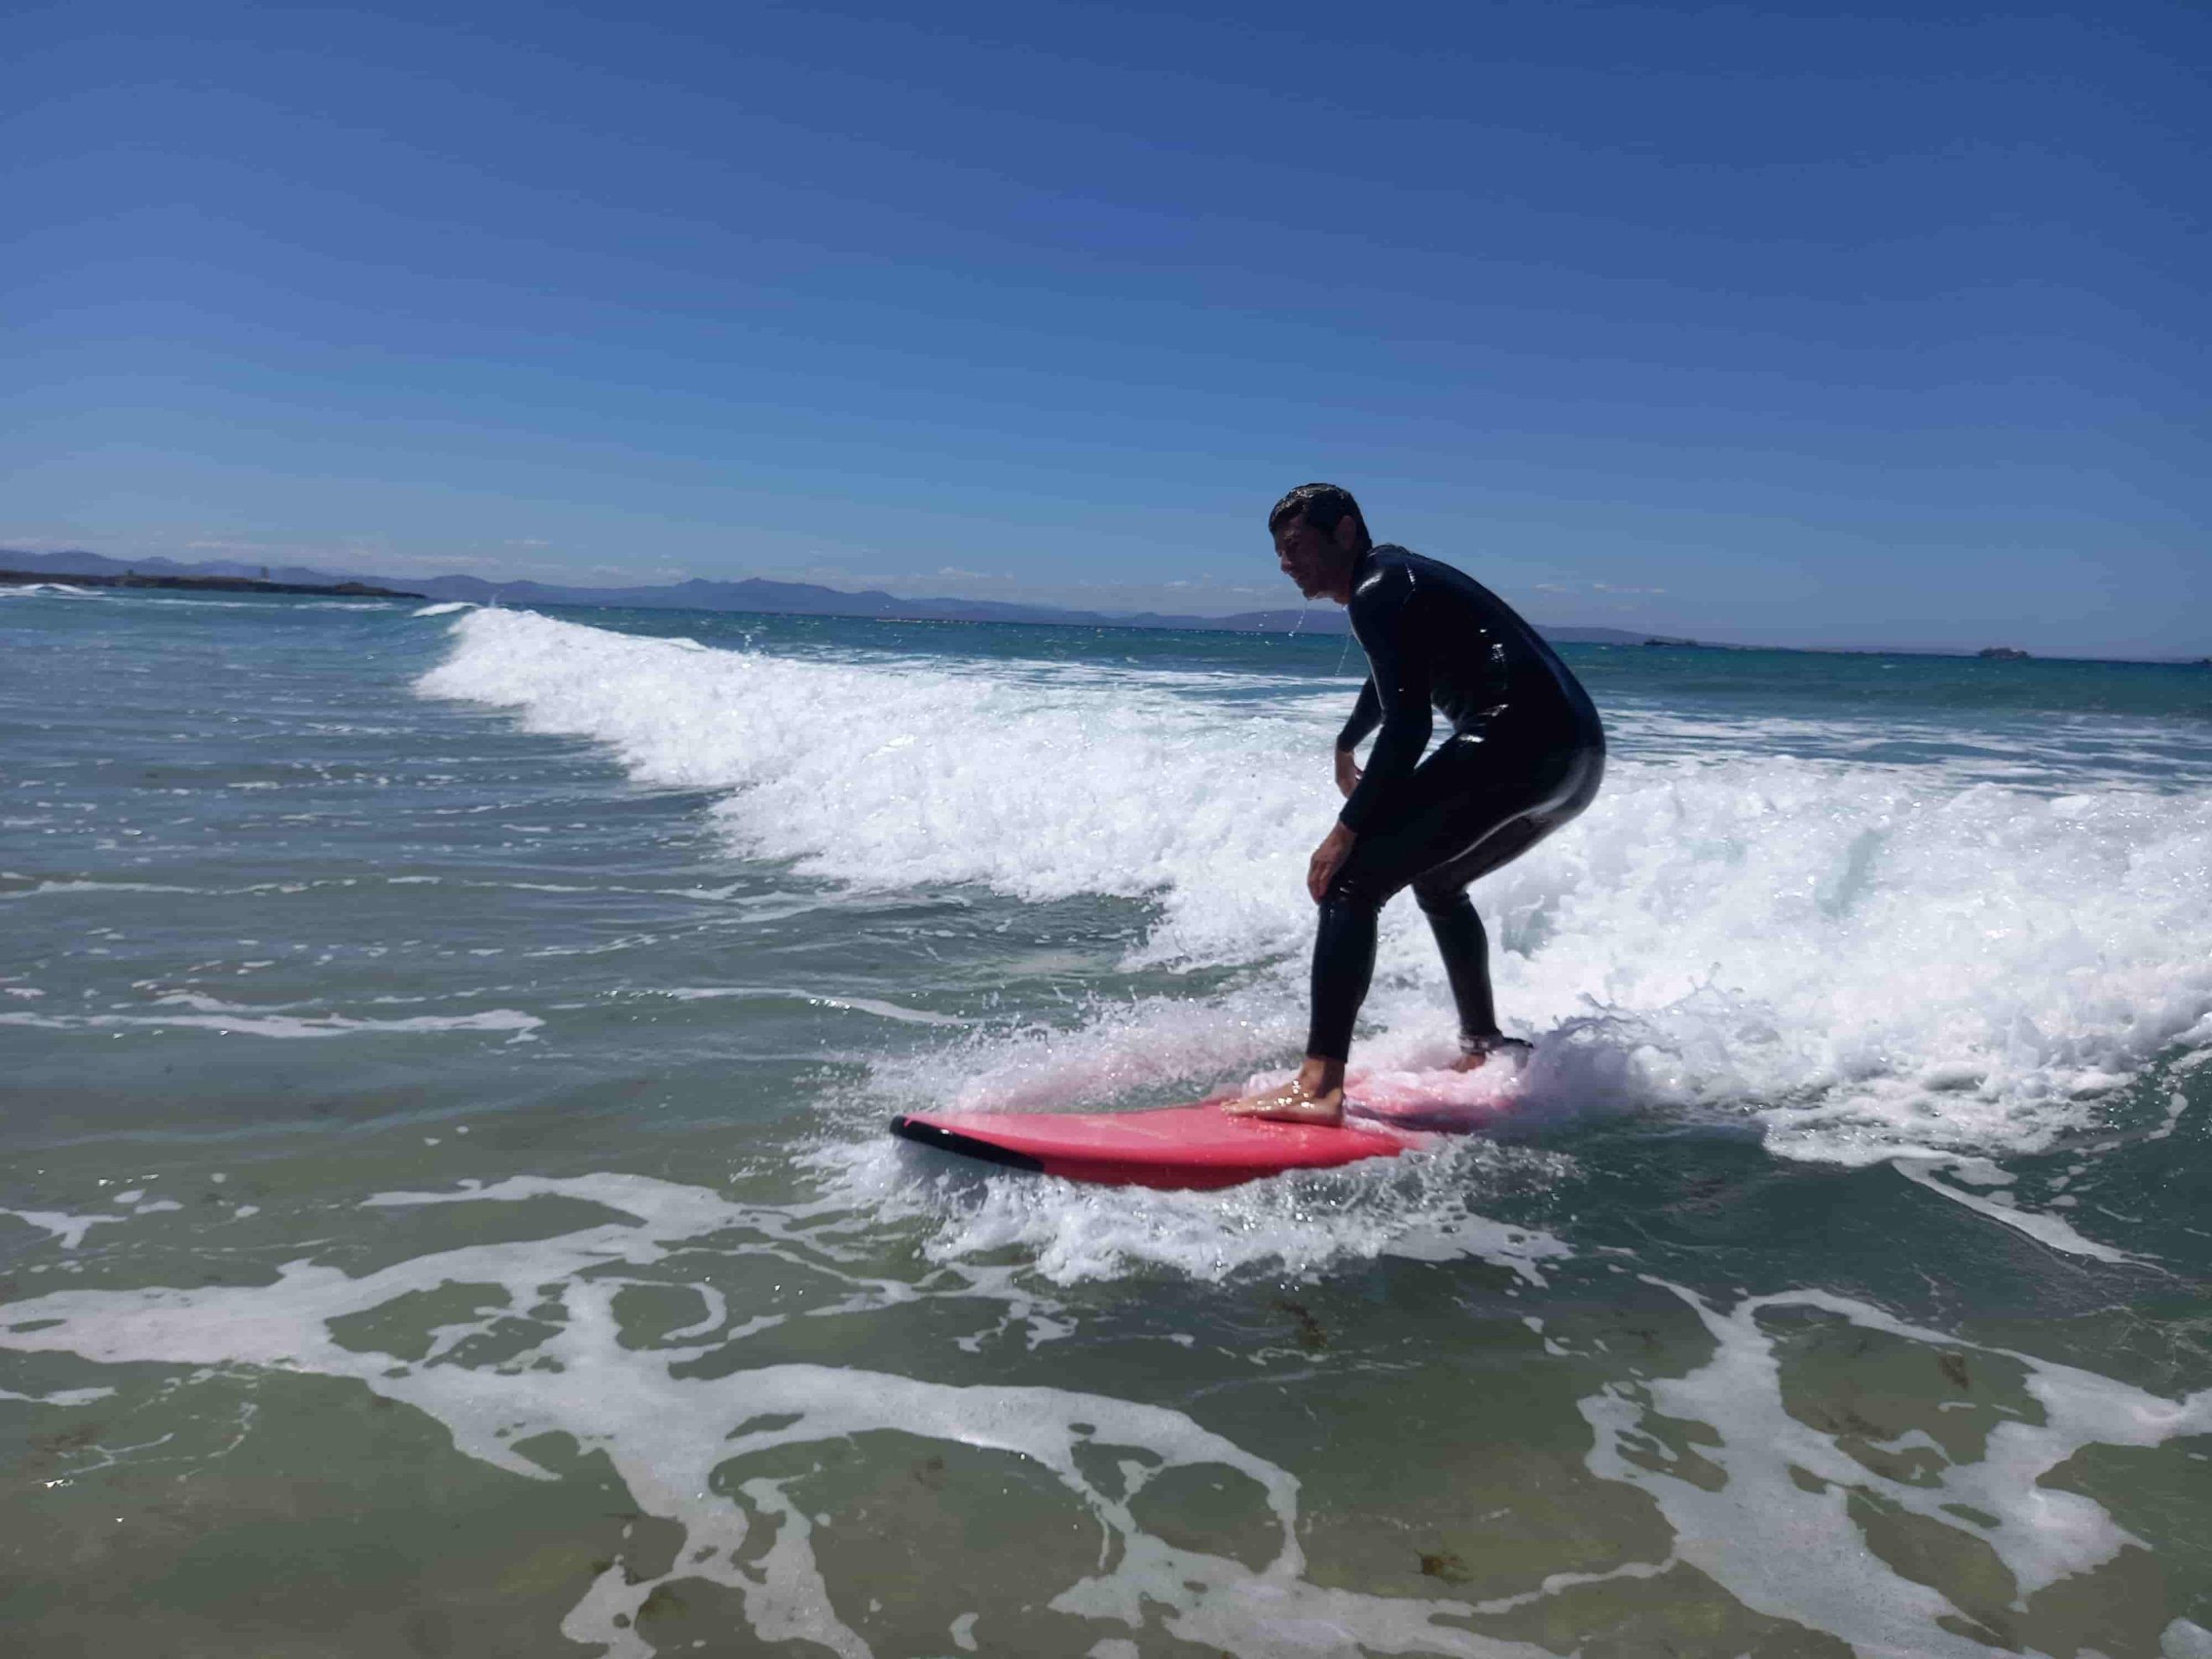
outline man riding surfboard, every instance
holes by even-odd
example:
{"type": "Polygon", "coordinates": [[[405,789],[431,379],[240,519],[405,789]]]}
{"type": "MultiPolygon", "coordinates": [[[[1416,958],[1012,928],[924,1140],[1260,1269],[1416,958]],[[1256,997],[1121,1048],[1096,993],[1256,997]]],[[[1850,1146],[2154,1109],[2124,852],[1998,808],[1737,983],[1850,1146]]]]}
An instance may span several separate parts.
{"type": "Polygon", "coordinates": [[[1280,567],[1308,599],[1326,597],[1345,606],[1371,671],[1335,747],[1335,778],[1346,805],[1308,863],[1307,889],[1319,908],[1306,1059],[1296,1077],[1279,1089],[1229,1103],[1228,1113],[1300,1122],[1340,1123],[1344,1071],[1354,1021],[1371,980],[1380,906],[1411,886],[1442,954],[1460,1026],[1461,1069],[1471,1069],[1503,1048],[1527,1046],[1500,1033],[1493,1007],[1485,931],[1465,891],[1471,880],[1509,862],[1583,810],[1599,791],[1605,761],[1604,732],[1587,693],[1535,629],[1490,590],[1454,568],[1392,544],[1373,544],[1357,501],[1340,486],[1314,482],[1286,493],[1268,518],[1280,567]],[[1424,760],[1437,713],[1450,723],[1450,734],[1424,760]],[[1354,750],[1370,730],[1378,734],[1363,771],[1354,750]]]}

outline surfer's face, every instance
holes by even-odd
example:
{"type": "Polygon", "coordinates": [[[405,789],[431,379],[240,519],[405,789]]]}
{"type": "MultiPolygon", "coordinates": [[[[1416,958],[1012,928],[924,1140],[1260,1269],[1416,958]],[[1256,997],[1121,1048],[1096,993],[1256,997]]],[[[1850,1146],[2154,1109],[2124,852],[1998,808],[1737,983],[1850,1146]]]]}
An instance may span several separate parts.
{"type": "Polygon", "coordinates": [[[1357,540],[1353,521],[1349,518],[1340,521],[1333,536],[1301,519],[1287,522],[1274,532],[1274,543],[1280,569],[1296,584],[1305,597],[1340,597],[1346,588],[1352,559],[1350,545],[1357,540]]]}

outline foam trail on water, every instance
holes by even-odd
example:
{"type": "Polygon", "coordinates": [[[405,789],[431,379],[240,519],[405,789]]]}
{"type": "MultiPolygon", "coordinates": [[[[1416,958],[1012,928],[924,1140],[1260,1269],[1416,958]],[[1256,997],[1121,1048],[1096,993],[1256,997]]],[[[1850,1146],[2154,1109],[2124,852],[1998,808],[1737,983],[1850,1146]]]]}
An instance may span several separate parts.
{"type": "Polygon", "coordinates": [[[67,1408],[92,1404],[113,1396],[116,1391],[112,1389],[96,1387],[76,1389],[54,1391],[43,1394],[25,1394],[0,1388],[0,1399],[67,1408]]]}
{"type": "Polygon", "coordinates": [[[468,1014],[412,1016],[378,1020],[331,1014],[305,1016],[281,1014],[252,1014],[230,1012],[132,1014],[50,1015],[25,1013],[0,1013],[0,1024],[59,1030],[149,1027],[196,1028],[280,1039],[315,1039],[357,1035],[435,1033],[507,1033],[509,1043],[531,1041],[543,1020],[520,1010],[494,1009],[468,1014]]]}
{"type": "Polygon", "coordinates": [[[1481,1214],[1480,1205],[1500,1193],[1554,1183],[1573,1168],[1562,1156],[1456,1136],[1426,1148],[1328,1171],[1298,1172],[1222,1191],[1193,1192],[1090,1186],[1042,1177],[997,1181],[943,1167],[943,1158],[879,1139],[824,1149],[816,1158],[836,1203],[892,1221],[921,1219],[933,1229],[924,1249],[931,1259],[949,1263],[989,1262],[1011,1246],[1044,1279],[1062,1286],[1163,1268],[1198,1281],[1220,1282],[1243,1274],[1277,1273],[1304,1279],[1344,1262],[1382,1258],[1479,1261],[1540,1287],[1550,1268],[1574,1255],[1568,1243],[1539,1229],[1500,1222],[1481,1214]]]}
{"type": "MultiPolygon", "coordinates": [[[[1295,1477],[1176,1409],[1103,1395],[1041,1387],[946,1384],[880,1371],[797,1363],[697,1374],[702,1356],[738,1346],[776,1315],[702,1334],[696,1325],[652,1338],[626,1325],[618,1301],[626,1287],[667,1285],[655,1269],[681,1250],[768,1254],[798,1269],[848,1278],[854,1295],[841,1311],[862,1315],[925,1293],[848,1274],[800,1213],[732,1204],[709,1191],[630,1175],[569,1179],[521,1178],[464,1192],[378,1194],[376,1207],[576,1199],[614,1212],[608,1224],[533,1242],[470,1246],[414,1258],[359,1278],[302,1261],[285,1265],[273,1285],[66,1292],[10,1305],[0,1315],[0,1350],[73,1353],[99,1363],[237,1367],[343,1377],[440,1421],[460,1453],[526,1478],[556,1478],[529,1448],[543,1435],[565,1435],[582,1452],[603,1451],[639,1509],[682,1526],[684,1545],[658,1573],[618,1560],[601,1571],[562,1624],[563,1634],[623,1659],[647,1659],[655,1649],[635,1633],[639,1611],[664,1582],[701,1579],[738,1594],[754,1635],[764,1641],[804,1640],[857,1659],[872,1649],[839,1612],[814,1554],[812,1535],[839,1518],[814,1516],[786,1491],[790,1478],[717,1479],[721,1470],[784,1448],[890,1433],[959,1446],[1039,1466],[1102,1535],[1097,1570],[1071,1584],[1040,1586],[1037,1600],[1080,1620],[1111,1619],[1247,1658],[1415,1650],[1483,1659],[1537,1659],[1545,1650],[1435,1621],[1473,1613],[1465,1602],[1362,1595],[1306,1581],[1295,1477]],[[1147,1478],[1182,1467],[1216,1467],[1245,1483],[1274,1541],[1272,1558],[1258,1566],[1167,1542],[1146,1530],[1129,1504],[1147,1478]],[[439,1325],[419,1362],[336,1338],[332,1321],[400,1306],[422,1293],[458,1284],[475,1291],[474,1313],[439,1325]],[[467,1340],[518,1326],[523,1308],[541,1334],[522,1352],[486,1366],[467,1362],[467,1340]],[[772,1535],[766,1554],[747,1546],[761,1528],[772,1535]]],[[[982,1274],[944,1295],[994,1295],[990,1276],[982,1274]]],[[[59,1405],[92,1398],[82,1390],[51,1397],[59,1405]]]]}
{"type": "MultiPolygon", "coordinates": [[[[2060,1217],[2048,1212],[2024,1210],[2002,1192],[1984,1196],[1963,1189],[1954,1181],[1941,1179],[1930,1162],[1903,1157],[1894,1161],[1896,1170],[1919,1186],[2018,1230],[2060,1252],[2111,1263],[2129,1262],[2141,1259],[2124,1251],[2085,1237],[2060,1217]]],[[[1967,1175],[1982,1174],[2003,1183],[2011,1180],[1982,1160],[1969,1160],[1951,1166],[1967,1175]]]]}
{"type": "MultiPolygon", "coordinates": [[[[1599,1477],[1638,1486],[1656,1500],[1675,1534],[1675,1552],[1751,1607],[1831,1631],[1860,1652],[1980,1659],[1992,1645],[1962,1630],[1961,1585],[1894,1572],[1881,1553],[1869,1549],[1854,1501],[1916,1517],[1925,1529],[1951,1532],[1955,1549],[1992,1551],[2013,1588],[2007,1610],[2023,1609],[2037,1590],[2101,1567],[2127,1545],[2144,1546],[2090,1497],[2044,1480],[2089,1446],[2147,1447],[2212,1431],[2212,1389],[2173,1401],[2085,1370],[1914,1326],[1865,1303],[1819,1290],[1745,1299],[1725,1314],[1690,1291],[1669,1285],[1695,1312],[1717,1346],[1711,1361],[1685,1376],[1608,1384],[1580,1403],[1597,1437],[1588,1465],[1599,1477]],[[1865,1423],[1835,1433],[1814,1427],[1821,1413],[1790,1402],[1780,1344],[1762,1314],[1827,1314],[1862,1332],[1926,1349],[1927,1375],[1948,1380],[1961,1400],[1991,1390],[1990,1371],[2020,1366],[2029,1412],[2009,1408],[1981,1425],[1910,1431],[1886,1444],[1865,1423]],[[1693,1442],[1694,1460],[1720,1478],[1699,1479],[1681,1458],[1664,1467],[1649,1454],[1669,1418],[1716,1431],[1693,1442]],[[1911,1465],[1910,1478],[1890,1474],[1899,1461],[1911,1465]]],[[[1942,1401],[1912,1408],[1929,1425],[1942,1424],[1942,1401]]],[[[1956,1573],[1969,1586],[1986,1575],[1956,1573]]],[[[1945,1559],[1922,1545],[1927,1562],[1945,1559]]]]}
{"type": "MultiPolygon", "coordinates": [[[[1857,1300],[1813,1290],[1745,1299],[1726,1311],[1672,1285],[1701,1328],[1701,1360],[1675,1376],[1613,1366],[1578,1403],[1591,1432],[1589,1471],[1649,1497],[1669,1530],[1654,1559],[1543,1576],[1533,1587],[1491,1600],[1358,1594],[1308,1580],[1297,1476],[1181,1409],[1095,1391],[970,1382],[805,1362],[745,1365],[749,1338],[818,1306],[800,1281],[841,1288],[840,1314],[864,1319],[926,1298],[995,1317],[1001,1304],[1028,1306],[998,1268],[954,1268],[909,1284],[869,1274],[871,1220],[849,1248],[832,1205],[764,1208],[647,1176],[605,1174],[372,1198],[377,1209],[557,1202],[595,1206],[605,1219],[552,1236],[451,1247],[356,1275],[302,1260],[282,1266],[273,1283],[67,1290],[0,1308],[0,1351],[75,1356],[96,1366],[171,1365],[188,1374],[154,1382],[137,1375],[9,1396],[36,1408],[194,1385],[251,1367],[272,1389],[289,1373],[341,1378],[443,1424],[458,1454],[542,1482],[579,1455],[602,1452],[638,1509],[682,1528],[682,1548],[600,1569],[563,1619],[563,1634],[627,1659],[647,1659],[639,1616],[664,1585],[698,1579],[734,1593],[757,1639],[806,1642],[859,1659],[866,1576],[831,1581],[815,1550],[818,1535],[881,1525],[845,1512],[779,1451],[905,1435],[966,1451],[963,1471],[1007,1503],[1004,1469],[1039,1471],[1027,1502],[1060,1525],[1071,1516],[1100,1538],[1096,1567],[1056,1580],[1046,1566],[1012,1599],[1071,1617],[1063,1652],[1098,1639],[1094,1620],[1244,1658],[1385,1651],[1531,1659],[1546,1649],[1484,1631],[1484,1623],[1585,1584],[1652,1578],[1687,1562],[1751,1609],[1834,1635],[1864,1653],[1979,1656],[1991,1643],[1970,1634],[2051,1586],[2095,1573],[2139,1539],[2092,1497],[2049,1478],[2091,1447],[2149,1448],[2212,1432],[2212,1389],[2169,1399],[2079,1368],[1915,1326],[1857,1300]],[[1255,1560],[1174,1543],[1147,1529],[1135,1501],[1147,1480],[1181,1469],[1211,1470],[1262,1545],[1255,1560]],[[746,1304],[691,1281],[711,1258],[767,1258],[746,1304]],[[1897,1571],[1894,1516],[1956,1538],[1897,1571]],[[703,1319],[642,1317],[637,1288],[665,1300],[690,1290],[703,1319]],[[1823,1340],[1812,1319],[1849,1332],[1797,1365],[1792,1347],[1823,1340]],[[1868,1386],[1909,1358],[1916,1387],[1868,1386]]],[[[1548,1344],[1564,1382],[1592,1358],[1548,1344]]],[[[115,1463],[148,1448],[87,1446],[115,1463]]]]}
{"type": "MultiPolygon", "coordinates": [[[[2101,1103],[2154,1059],[2212,1043],[2212,789],[2067,791],[2064,773],[2045,769],[2020,788],[1963,781],[1940,768],[1792,758],[1761,736],[1732,754],[1719,735],[1679,760],[1639,738],[1585,817],[1475,889],[1492,936],[1499,1001],[1510,1027],[1544,1039],[1523,1094],[1592,1109],[1751,1116],[1783,1154],[1853,1162],[2034,1150],[2096,1122],[2101,1103]]],[[[1249,964],[1275,1011],[1224,1000],[1146,1004],[1157,1032],[1108,1019],[1086,1064],[1103,1077],[1219,1037],[1218,1066],[1287,1053],[1302,1013],[1296,975],[1312,933],[1303,862],[1336,804],[1325,760],[1344,695],[1286,682],[1256,702],[1241,678],[912,658],[802,659],[623,635],[524,613],[474,610],[452,621],[453,651],[419,690],[514,709],[529,728],[602,740],[640,781],[720,791],[717,817],[737,849],[865,889],[979,882],[1026,900],[1091,893],[1149,899],[1157,917],[1131,963],[1249,964]]],[[[1450,1052],[1440,969],[1411,905],[1386,911],[1382,976],[1357,1060],[1382,1071],[1432,1071],[1450,1052]]],[[[1035,1042],[1016,1036],[1003,1055],[1017,1069],[1035,1042]]]]}
{"type": "Polygon", "coordinates": [[[91,1228],[101,1224],[124,1222],[128,1217],[108,1215],[81,1215],[54,1211],[0,1209],[0,1214],[10,1215],[53,1236],[67,1249],[73,1250],[80,1246],[91,1228]]]}

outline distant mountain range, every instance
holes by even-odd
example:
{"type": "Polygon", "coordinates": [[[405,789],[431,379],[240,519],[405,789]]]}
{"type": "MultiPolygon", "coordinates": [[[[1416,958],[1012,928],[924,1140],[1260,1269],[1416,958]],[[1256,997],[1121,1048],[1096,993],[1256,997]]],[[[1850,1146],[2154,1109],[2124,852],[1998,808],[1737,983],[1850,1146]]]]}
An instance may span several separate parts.
{"type": "MultiPolygon", "coordinates": [[[[221,561],[186,563],[159,556],[125,561],[81,550],[41,553],[0,549],[0,568],[67,577],[120,575],[128,572],[168,576],[239,577],[279,583],[329,586],[349,582],[398,588],[440,600],[508,604],[673,608],[896,620],[1241,632],[1343,633],[1347,626],[1344,611],[1332,605],[1204,616],[1154,613],[1101,613],[1040,606],[952,598],[901,598],[875,589],[853,593],[819,585],[750,578],[732,582],[693,579],[672,584],[616,588],[562,587],[528,581],[498,582],[463,575],[415,579],[221,561]]],[[[1599,627],[1543,626],[1541,632],[1557,643],[1641,644],[1654,637],[1647,632],[1599,627]]]]}

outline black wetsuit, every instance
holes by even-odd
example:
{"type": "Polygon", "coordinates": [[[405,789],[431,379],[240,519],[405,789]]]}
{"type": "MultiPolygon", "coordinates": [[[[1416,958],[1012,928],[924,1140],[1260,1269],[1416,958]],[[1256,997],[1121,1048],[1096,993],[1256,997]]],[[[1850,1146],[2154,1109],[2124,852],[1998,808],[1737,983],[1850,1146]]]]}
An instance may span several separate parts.
{"type": "Polygon", "coordinates": [[[1466,1046],[1497,1034],[1488,973],[1486,934],[1464,889],[1580,813],[1596,794],[1604,772],[1605,739],[1594,706],[1570,671],[1529,625],[1497,596],[1459,570],[1391,544],[1366,550],[1354,566],[1349,617],[1372,671],[1337,745],[1349,750],[1379,725],[1377,741],[1339,820],[1358,837],[1323,898],[1313,965],[1309,1055],[1343,1060],[1372,974],[1379,907],[1402,888],[1411,886],[1441,949],[1466,1046]],[[1452,734],[1423,761],[1433,728],[1432,709],[1449,721],[1452,734]]]}

